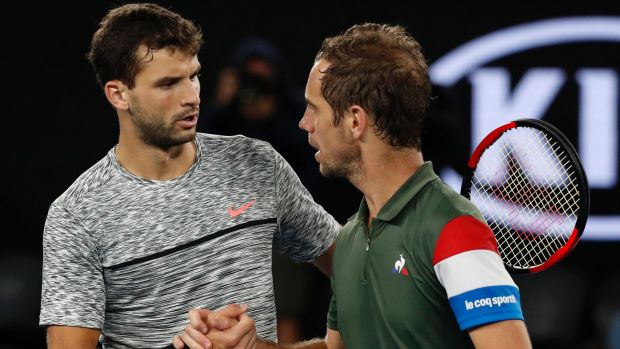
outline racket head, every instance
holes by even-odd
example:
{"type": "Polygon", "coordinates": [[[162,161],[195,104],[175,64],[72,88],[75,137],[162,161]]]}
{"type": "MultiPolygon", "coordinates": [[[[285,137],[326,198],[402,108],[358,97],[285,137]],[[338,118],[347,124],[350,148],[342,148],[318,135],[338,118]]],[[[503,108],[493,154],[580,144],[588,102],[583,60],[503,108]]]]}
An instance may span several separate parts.
{"type": "Polygon", "coordinates": [[[497,240],[499,253],[506,268],[511,273],[522,274],[538,272],[548,268],[565,258],[577,244],[586,224],[590,203],[587,177],[576,150],[565,135],[551,124],[538,119],[519,119],[500,126],[487,135],[476,148],[468,162],[468,170],[463,179],[461,193],[478,207],[497,240]]]}

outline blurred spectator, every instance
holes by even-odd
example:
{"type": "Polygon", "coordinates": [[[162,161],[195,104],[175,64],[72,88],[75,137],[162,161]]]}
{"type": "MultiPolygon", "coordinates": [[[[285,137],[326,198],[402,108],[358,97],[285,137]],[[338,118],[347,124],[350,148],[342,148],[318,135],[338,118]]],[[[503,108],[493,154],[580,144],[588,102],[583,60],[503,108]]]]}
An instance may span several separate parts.
{"type": "MultiPolygon", "coordinates": [[[[304,112],[305,102],[302,89],[293,83],[285,60],[278,49],[264,38],[252,37],[241,42],[234,51],[230,65],[220,70],[213,97],[197,127],[200,131],[225,135],[241,134],[269,142],[289,163],[317,202],[322,205],[342,224],[358,207],[360,196],[346,181],[326,180],[321,175],[313,155],[315,150],[308,145],[306,133],[297,126],[304,112]]],[[[325,335],[325,317],[331,293],[329,280],[311,266],[295,263],[274,251],[274,282],[278,320],[278,336],[282,344],[325,335]]]]}
{"type": "Polygon", "coordinates": [[[227,135],[241,134],[269,142],[289,163],[297,173],[304,184],[311,192],[316,193],[317,181],[320,176],[312,155],[313,151],[307,142],[306,135],[297,126],[305,107],[305,103],[302,89],[293,84],[286,63],[278,49],[265,39],[257,37],[251,37],[241,42],[233,53],[231,65],[222,69],[219,73],[212,102],[208,105],[205,117],[199,121],[199,129],[206,132],[227,135]]]}

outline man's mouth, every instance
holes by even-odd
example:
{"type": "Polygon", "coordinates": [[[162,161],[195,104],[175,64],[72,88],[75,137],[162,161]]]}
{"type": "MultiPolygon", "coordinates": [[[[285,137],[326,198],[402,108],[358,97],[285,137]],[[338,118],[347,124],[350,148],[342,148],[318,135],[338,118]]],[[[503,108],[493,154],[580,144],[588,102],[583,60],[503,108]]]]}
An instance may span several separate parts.
{"type": "Polygon", "coordinates": [[[196,126],[198,118],[198,113],[194,113],[185,116],[177,120],[177,123],[181,125],[181,127],[185,128],[186,129],[192,128],[196,126]]]}

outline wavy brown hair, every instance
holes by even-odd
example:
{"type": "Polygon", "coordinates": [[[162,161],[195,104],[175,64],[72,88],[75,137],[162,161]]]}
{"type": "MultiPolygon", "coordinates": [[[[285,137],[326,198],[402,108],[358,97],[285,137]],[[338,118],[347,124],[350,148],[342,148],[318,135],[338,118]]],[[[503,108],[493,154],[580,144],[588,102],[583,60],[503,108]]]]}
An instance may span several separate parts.
{"type": "Polygon", "coordinates": [[[202,44],[202,34],[200,30],[194,23],[167,9],[155,4],[144,3],[142,4],[128,4],[110,10],[100,23],[98,29],[93,36],[90,50],[87,57],[94,69],[98,82],[103,86],[107,81],[119,80],[133,89],[135,77],[139,70],[139,62],[146,57],[137,57],[137,49],[144,44],[148,49],[147,56],[154,50],[168,48],[173,50],[179,49],[193,55],[197,53],[202,44]]]}
{"type": "Polygon", "coordinates": [[[340,122],[346,110],[353,105],[359,105],[369,112],[377,135],[396,148],[412,148],[421,149],[421,135],[425,114],[430,101],[431,88],[427,65],[419,44],[403,27],[372,23],[366,23],[352,26],[342,34],[325,39],[314,61],[325,59],[329,64],[322,79],[322,94],[334,111],[336,125],[340,122]]]}

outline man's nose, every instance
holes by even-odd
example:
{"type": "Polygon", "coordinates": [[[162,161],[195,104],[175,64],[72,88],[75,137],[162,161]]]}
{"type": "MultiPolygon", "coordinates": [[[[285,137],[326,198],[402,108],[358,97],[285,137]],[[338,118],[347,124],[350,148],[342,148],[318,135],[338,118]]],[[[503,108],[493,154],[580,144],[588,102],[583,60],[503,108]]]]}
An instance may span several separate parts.
{"type": "Polygon", "coordinates": [[[305,112],[298,124],[299,128],[304,130],[310,133],[312,132],[311,128],[311,124],[309,114],[308,116],[305,112]]]}
{"type": "Polygon", "coordinates": [[[183,96],[182,105],[189,105],[196,106],[200,104],[200,86],[199,82],[189,81],[185,86],[183,90],[183,96]]]}

